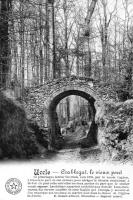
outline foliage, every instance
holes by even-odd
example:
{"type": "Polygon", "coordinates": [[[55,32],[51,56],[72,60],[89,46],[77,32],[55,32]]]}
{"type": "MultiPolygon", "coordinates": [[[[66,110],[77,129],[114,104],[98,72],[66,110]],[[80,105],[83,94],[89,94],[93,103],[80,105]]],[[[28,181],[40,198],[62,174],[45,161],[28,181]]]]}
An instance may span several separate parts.
{"type": "Polygon", "coordinates": [[[99,128],[99,139],[101,144],[101,148],[102,148],[104,153],[108,153],[109,159],[116,160],[122,160],[120,161],[124,162],[127,160],[133,160],[133,125],[132,127],[133,121],[133,100],[127,100],[127,101],[119,103],[106,103],[105,107],[102,112],[101,117],[100,115],[98,120],[99,128]]]}

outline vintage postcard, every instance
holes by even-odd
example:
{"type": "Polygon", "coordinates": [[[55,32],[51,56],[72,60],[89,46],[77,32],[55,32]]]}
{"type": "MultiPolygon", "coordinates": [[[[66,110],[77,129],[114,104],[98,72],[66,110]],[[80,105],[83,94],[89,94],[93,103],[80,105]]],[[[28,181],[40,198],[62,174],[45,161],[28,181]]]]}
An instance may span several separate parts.
{"type": "Polygon", "coordinates": [[[129,0],[37,0],[0,0],[0,200],[13,200],[18,199],[23,200],[46,199],[51,200],[66,199],[81,199],[85,200],[100,199],[121,199],[128,200],[133,198],[133,175],[132,171],[133,165],[133,2],[129,0]]]}

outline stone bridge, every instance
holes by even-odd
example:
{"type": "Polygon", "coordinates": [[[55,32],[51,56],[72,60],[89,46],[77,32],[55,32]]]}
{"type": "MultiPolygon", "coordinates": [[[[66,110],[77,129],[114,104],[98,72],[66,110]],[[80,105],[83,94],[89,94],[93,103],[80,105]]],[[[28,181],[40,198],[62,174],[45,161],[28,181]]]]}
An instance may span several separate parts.
{"type": "MultiPolygon", "coordinates": [[[[117,96],[112,90],[112,88],[105,85],[104,86],[97,81],[93,81],[95,80],[89,78],[79,77],[71,76],[73,77],[66,78],[66,77],[58,79],[50,80],[46,82],[42,85],[40,85],[33,87],[27,89],[25,96],[25,106],[27,113],[28,118],[37,121],[39,125],[43,128],[47,128],[49,129],[49,133],[51,144],[51,146],[54,146],[56,139],[57,139],[59,130],[57,114],[56,113],[56,108],[59,102],[64,98],[70,95],[77,95],[82,97],[89,101],[90,108],[91,118],[93,126],[95,125],[95,118],[96,112],[99,112],[99,109],[104,106],[104,102],[108,100],[113,100],[117,98],[117,96]]],[[[98,133],[92,131],[91,136],[96,141],[97,138],[96,134],[98,133]]]]}

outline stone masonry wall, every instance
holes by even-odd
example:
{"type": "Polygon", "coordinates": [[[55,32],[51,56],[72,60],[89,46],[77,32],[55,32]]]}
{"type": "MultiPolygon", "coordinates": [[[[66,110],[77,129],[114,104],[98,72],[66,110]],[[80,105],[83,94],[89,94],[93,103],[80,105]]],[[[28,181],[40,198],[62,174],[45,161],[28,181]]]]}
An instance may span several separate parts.
{"type": "Polygon", "coordinates": [[[108,85],[103,85],[98,82],[93,80],[94,79],[71,76],[73,77],[66,78],[66,77],[59,79],[50,80],[44,83],[44,84],[29,88],[25,91],[25,96],[24,105],[26,109],[28,118],[31,119],[36,120],[40,126],[44,127],[45,114],[47,114],[47,109],[50,101],[58,94],[62,92],[70,89],[79,90],[83,91],[91,95],[97,102],[102,100],[103,102],[109,100],[116,101],[117,97],[116,93],[111,89],[113,88],[106,86],[108,85]]]}

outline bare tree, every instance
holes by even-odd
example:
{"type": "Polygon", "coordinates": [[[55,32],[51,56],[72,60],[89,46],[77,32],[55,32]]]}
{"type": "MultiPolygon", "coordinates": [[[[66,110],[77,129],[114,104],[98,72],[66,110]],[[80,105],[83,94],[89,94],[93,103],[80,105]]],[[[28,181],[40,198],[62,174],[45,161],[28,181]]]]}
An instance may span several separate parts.
{"type": "Polygon", "coordinates": [[[100,20],[100,34],[101,38],[102,50],[102,57],[103,73],[103,81],[106,81],[107,79],[107,65],[108,49],[108,31],[111,20],[114,13],[117,7],[117,0],[116,0],[113,10],[111,12],[107,13],[107,9],[108,1],[106,0],[101,0],[101,2],[103,10],[103,20],[101,15],[99,12],[100,20]]]}
{"type": "Polygon", "coordinates": [[[90,4],[90,6],[88,2],[87,14],[86,19],[86,23],[85,36],[87,37],[88,49],[88,56],[87,54],[88,58],[88,61],[87,66],[85,72],[86,76],[90,77],[91,75],[91,53],[90,42],[91,26],[91,22],[90,24],[92,16],[94,12],[94,10],[96,6],[97,0],[92,0],[90,4]]]}

